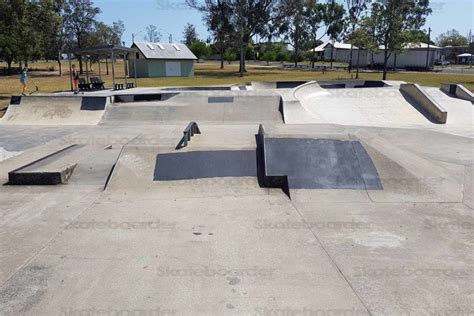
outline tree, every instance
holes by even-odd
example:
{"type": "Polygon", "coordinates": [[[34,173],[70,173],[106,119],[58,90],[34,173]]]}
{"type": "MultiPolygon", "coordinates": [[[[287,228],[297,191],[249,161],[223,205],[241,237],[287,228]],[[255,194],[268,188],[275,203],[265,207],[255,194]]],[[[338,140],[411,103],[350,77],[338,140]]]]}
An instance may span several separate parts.
{"type": "Polygon", "coordinates": [[[59,72],[59,76],[62,76],[62,53],[66,47],[72,48],[71,42],[72,44],[71,36],[67,36],[64,26],[64,12],[65,0],[53,0],[52,5],[51,16],[47,19],[49,23],[46,24],[42,32],[47,36],[43,41],[44,49],[44,58],[49,59],[56,60],[58,64],[59,72]]]}
{"type": "Polygon", "coordinates": [[[372,53],[376,51],[378,47],[373,36],[371,31],[370,26],[367,22],[367,19],[363,19],[357,28],[350,33],[348,38],[350,42],[354,45],[358,47],[357,52],[356,75],[356,79],[359,79],[359,75],[360,55],[362,49],[364,49],[368,52],[372,52],[372,53]]]}
{"type": "Polygon", "coordinates": [[[145,38],[144,36],[145,41],[153,43],[158,42],[161,40],[161,34],[158,30],[158,28],[154,25],[150,25],[146,27],[146,33],[145,38]]]}
{"type": "Polygon", "coordinates": [[[235,53],[231,51],[227,51],[226,53],[225,51],[224,57],[226,61],[230,64],[232,63],[232,61],[236,60],[237,56],[236,53],[235,53]]]}
{"type": "MultiPolygon", "coordinates": [[[[78,48],[83,47],[86,38],[93,30],[96,16],[101,12],[99,8],[93,6],[93,2],[90,0],[66,0],[64,7],[64,24],[66,32],[73,36],[74,39],[78,48]]],[[[80,72],[83,73],[82,58],[80,55],[79,60],[80,72]]]]}
{"type": "Polygon", "coordinates": [[[312,68],[316,67],[315,66],[315,49],[320,43],[321,38],[324,36],[327,30],[324,33],[321,37],[318,37],[318,32],[324,19],[326,12],[326,5],[315,1],[311,1],[309,5],[308,5],[306,9],[307,11],[305,15],[308,20],[307,22],[309,37],[311,40],[311,52],[312,68]]]}
{"type": "Polygon", "coordinates": [[[232,36],[232,26],[230,21],[231,17],[231,8],[229,5],[228,1],[223,1],[219,0],[215,2],[211,0],[206,1],[208,9],[207,23],[208,29],[211,33],[213,37],[215,42],[215,46],[219,52],[220,56],[221,64],[220,68],[224,70],[224,55],[226,50],[230,45],[231,40],[232,36]]]}
{"type": "Polygon", "coordinates": [[[263,56],[263,60],[267,62],[267,65],[269,65],[270,61],[275,61],[277,56],[277,53],[275,51],[269,50],[265,52],[263,56]]]}
{"type": "Polygon", "coordinates": [[[328,35],[332,43],[331,48],[331,61],[330,68],[333,69],[333,58],[334,44],[338,39],[340,35],[344,30],[344,18],[345,10],[343,5],[336,3],[335,0],[331,0],[327,5],[323,19],[327,27],[326,35],[328,35]]]}
{"type": "Polygon", "coordinates": [[[122,20],[118,20],[115,22],[113,22],[111,30],[112,30],[112,34],[113,38],[112,40],[113,44],[118,45],[122,45],[122,38],[125,31],[125,25],[123,21],[122,20]]]}
{"type": "Polygon", "coordinates": [[[188,23],[187,24],[184,29],[183,33],[183,37],[184,39],[183,43],[189,47],[196,41],[198,40],[198,38],[195,25],[188,23]]]}
{"type": "MultiPolygon", "coordinates": [[[[226,2],[228,12],[228,22],[231,27],[231,34],[232,40],[238,45],[240,56],[240,75],[243,76],[245,71],[245,58],[248,47],[252,37],[257,34],[263,34],[267,25],[271,19],[271,14],[274,7],[274,0],[216,0],[218,4],[226,2]]],[[[190,7],[197,9],[204,14],[204,20],[208,23],[212,7],[209,3],[217,4],[213,0],[204,0],[205,4],[201,4],[199,0],[185,0],[190,7]]]]}
{"type": "Polygon", "coordinates": [[[406,45],[416,39],[414,37],[415,31],[420,29],[426,23],[426,18],[432,11],[429,7],[429,0],[387,0],[374,2],[372,5],[370,18],[368,22],[373,31],[373,35],[377,44],[383,46],[384,50],[383,81],[387,79],[387,63],[392,53],[398,53],[402,52],[406,45]]]}
{"type": "Polygon", "coordinates": [[[49,47],[49,43],[58,20],[54,11],[53,0],[40,0],[34,1],[12,0],[8,1],[2,0],[0,3],[0,59],[7,61],[9,74],[11,74],[11,66],[14,61],[27,64],[29,60],[38,59],[47,55],[49,47]]]}
{"type": "Polygon", "coordinates": [[[210,49],[208,45],[204,42],[200,40],[196,40],[190,47],[190,49],[193,53],[198,58],[198,62],[201,57],[204,57],[208,55],[210,51],[210,49]]]}
{"type": "MultiPolygon", "coordinates": [[[[87,36],[86,41],[87,45],[91,46],[112,45],[121,45],[121,37],[123,33],[124,29],[123,22],[119,21],[113,23],[112,27],[102,22],[96,22],[95,25],[94,30],[87,36]]],[[[109,75],[109,68],[108,59],[106,59],[106,74],[109,75]]]]}
{"type": "MultiPolygon", "coordinates": [[[[367,9],[367,7],[371,0],[346,0],[347,9],[348,15],[348,23],[350,27],[350,32],[355,32],[358,24],[360,20],[361,16],[367,9]]],[[[350,51],[350,55],[348,71],[351,72],[352,67],[353,53],[353,49],[354,43],[350,40],[351,46],[350,51]]]]}
{"type": "Polygon", "coordinates": [[[469,45],[469,39],[465,37],[460,34],[457,30],[453,29],[452,30],[448,30],[448,31],[439,35],[436,40],[436,44],[441,47],[452,46],[465,46],[469,45]]]}
{"type": "Polygon", "coordinates": [[[307,8],[310,4],[311,1],[307,0],[279,0],[276,9],[276,17],[274,20],[278,27],[279,33],[284,35],[285,40],[289,42],[295,48],[295,68],[297,67],[298,63],[299,52],[301,41],[309,36],[308,29],[309,18],[305,15],[311,12],[307,8]]]}

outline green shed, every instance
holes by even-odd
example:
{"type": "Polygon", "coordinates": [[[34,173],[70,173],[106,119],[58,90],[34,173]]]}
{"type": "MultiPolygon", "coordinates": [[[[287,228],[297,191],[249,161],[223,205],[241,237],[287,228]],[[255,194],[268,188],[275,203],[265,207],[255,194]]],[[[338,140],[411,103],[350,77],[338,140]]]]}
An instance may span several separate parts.
{"type": "Polygon", "coordinates": [[[129,64],[129,73],[133,74],[136,66],[136,71],[137,77],[145,78],[146,77],[190,77],[194,76],[194,64],[197,58],[189,49],[186,45],[179,43],[176,44],[162,43],[136,42],[132,45],[132,49],[135,49],[135,53],[129,54],[128,60],[129,64]]]}

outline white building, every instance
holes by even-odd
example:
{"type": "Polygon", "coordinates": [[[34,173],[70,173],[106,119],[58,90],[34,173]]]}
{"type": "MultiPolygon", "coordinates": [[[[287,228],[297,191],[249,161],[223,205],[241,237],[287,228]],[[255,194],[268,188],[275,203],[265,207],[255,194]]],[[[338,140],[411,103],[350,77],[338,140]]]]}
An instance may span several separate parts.
{"type": "MultiPolygon", "coordinates": [[[[413,69],[417,69],[426,68],[428,49],[428,45],[424,43],[420,43],[416,44],[408,44],[402,54],[391,53],[387,63],[388,68],[413,69]]],[[[333,60],[336,61],[349,63],[350,57],[351,44],[346,43],[334,42],[328,41],[315,48],[315,52],[320,53],[324,58],[324,60],[331,60],[331,51],[333,46],[333,60]]],[[[383,66],[384,62],[384,47],[380,46],[377,52],[371,53],[364,49],[359,50],[357,46],[352,46],[352,64],[355,68],[358,58],[360,67],[366,67],[370,65],[377,67],[383,66]]],[[[436,46],[430,45],[429,50],[428,64],[429,68],[432,68],[436,62],[441,60],[441,48],[436,46]]]]}
{"type": "MultiPolygon", "coordinates": [[[[331,61],[331,53],[333,61],[345,62],[349,63],[350,57],[351,44],[343,43],[335,41],[328,41],[323,43],[313,50],[325,60],[331,61]]],[[[353,60],[355,64],[357,60],[357,52],[358,48],[355,46],[353,46],[353,60]]],[[[363,59],[361,55],[361,60],[363,59]]]]}

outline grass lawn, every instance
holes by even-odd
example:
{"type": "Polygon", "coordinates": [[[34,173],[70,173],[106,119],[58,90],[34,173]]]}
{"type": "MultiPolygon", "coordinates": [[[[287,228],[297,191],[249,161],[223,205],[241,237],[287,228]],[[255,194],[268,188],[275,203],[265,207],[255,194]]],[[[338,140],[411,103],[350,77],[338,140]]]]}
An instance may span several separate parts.
{"type": "MultiPolygon", "coordinates": [[[[220,70],[218,63],[197,63],[195,69],[195,78],[148,78],[138,79],[138,87],[178,86],[196,86],[241,84],[253,81],[313,80],[349,79],[352,75],[344,71],[327,72],[323,74],[319,71],[298,70],[273,67],[265,67],[265,62],[260,65],[249,65],[245,77],[239,77],[237,63],[230,65],[226,64],[224,70],[220,70]]],[[[427,86],[439,87],[441,83],[457,83],[462,84],[474,92],[474,74],[456,74],[409,72],[398,72],[388,74],[388,80],[399,80],[416,83],[427,86]]],[[[33,81],[39,88],[40,92],[52,92],[69,90],[70,84],[68,73],[60,77],[47,72],[32,72],[29,80],[29,91],[34,91],[33,81]]],[[[17,95],[21,92],[18,74],[14,76],[0,76],[0,110],[5,109],[9,102],[10,96],[17,95]]],[[[381,73],[368,72],[359,74],[361,79],[372,79],[379,80],[383,77],[381,73]]],[[[46,69],[53,66],[57,69],[57,64],[53,62],[47,63],[30,64],[33,69],[46,69]]],[[[124,71],[123,63],[118,62],[116,66],[116,76],[123,76],[124,71]]],[[[112,81],[110,74],[101,78],[110,86],[112,81]]],[[[101,63],[101,70],[105,73],[105,63],[101,63]]],[[[98,65],[94,64],[94,72],[98,73],[98,65]]],[[[64,62],[63,69],[69,67],[64,62]]],[[[5,66],[0,63],[0,67],[5,66]]]]}

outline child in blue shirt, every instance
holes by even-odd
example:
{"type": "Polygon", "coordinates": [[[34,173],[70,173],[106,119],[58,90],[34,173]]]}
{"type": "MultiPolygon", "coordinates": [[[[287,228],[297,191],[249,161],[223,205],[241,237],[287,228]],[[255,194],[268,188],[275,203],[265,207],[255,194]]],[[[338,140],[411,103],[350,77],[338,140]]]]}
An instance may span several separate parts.
{"type": "Polygon", "coordinates": [[[27,74],[28,68],[26,67],[24,67],[21,72],[20,77],[20,82],[22,86],[22,95],[26,95],[25,94],[27,87],[27,74]]]}

